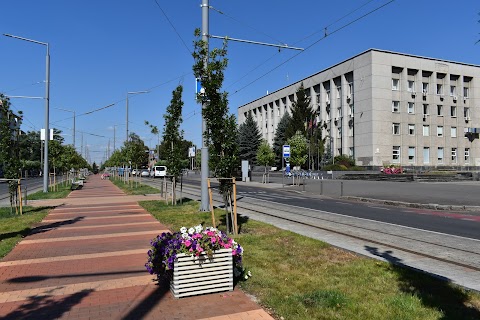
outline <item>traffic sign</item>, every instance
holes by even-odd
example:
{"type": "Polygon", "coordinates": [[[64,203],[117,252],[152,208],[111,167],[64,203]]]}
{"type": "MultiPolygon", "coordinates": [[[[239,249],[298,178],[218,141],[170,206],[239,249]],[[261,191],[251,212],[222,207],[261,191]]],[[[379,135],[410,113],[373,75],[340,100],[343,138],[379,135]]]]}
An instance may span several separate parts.
{"type": "Polygon", "coordinates": [[[289,158],[290,156],[290,145],[283,145],[283,158],[289,158]]]}

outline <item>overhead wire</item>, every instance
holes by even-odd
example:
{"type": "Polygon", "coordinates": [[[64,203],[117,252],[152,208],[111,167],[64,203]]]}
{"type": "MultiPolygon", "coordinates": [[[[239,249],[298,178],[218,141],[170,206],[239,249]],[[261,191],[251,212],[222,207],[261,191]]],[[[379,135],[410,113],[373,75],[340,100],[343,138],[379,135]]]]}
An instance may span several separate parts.
{"type": "Polygon", "coordinates": [[[258,77],[246,85],[237,90],[230,95],[232,96],[256,82],[279,68],[287,63],[314,46],[318,43],[323,40],[329,36],[338,32],[353,24],[388,5],[396,0],[391,0],[386,3],[380,6],[349,22],[340,27],[325,35],[308,46],[304,50],[297,53],[265,73],[259,77],[258,77]]]}

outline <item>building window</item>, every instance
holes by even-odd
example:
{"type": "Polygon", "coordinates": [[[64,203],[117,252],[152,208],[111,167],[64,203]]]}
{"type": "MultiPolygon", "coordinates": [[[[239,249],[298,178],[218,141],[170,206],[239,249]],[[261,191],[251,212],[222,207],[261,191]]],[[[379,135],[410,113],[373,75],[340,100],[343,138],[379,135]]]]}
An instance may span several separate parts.
{"type": "Polygon", "coordinates": [[[393,163],[399,163],[400,161],[400,146],[393,146],[393,148],[392,159],[393,163]]]}
{"type": "Polygon", "coordinates": [[[437,136],[439,137],[443,137],[443,126],[437,126],[437,136]]]}
{"type": "Polygon", "coordinates": [[[423,115],[425,116],[429,115],[428,109],[429,105],[427,104],[423,104],[423,115]]]}
{"type": "Polygon", "coordinates": [[[408,114],[414,114],[415,104],[412,102],[408,102],[408,108],[407,110],[408,114]]]}
{"type": "Polygon", "coordinates": [[[423,82],[422,85],[422,93],[426,94],[428,93],[428,89],[429,85],[427,82],[423,82]]]}
{"type": "Polygon", "coordinates": [[[415,126],[414,124],[410,124],[409,123],[408,128],[409,135],[415,135],[415,126]]]}
{"type": "Polygon", "coordinates": [[[457,148],[452,148],[451,151],[451,159],[452,163],[456,163],[457,161],[457,148]]]}
{"type": "Polygon", "coordinates": [[[466,163],[469,163],[470,155],[470,150],[469,148],[465,148],[464,155],[464,159],[466,163]]]}
{"type": "Polygon", "coordinates": [[[399,135],[400,133],[400,124],[398,123],[393,123],[392,127],[392,131],[393,135],[399,135]]]}
{"type": "Polygon", "coordinates": [[[430,151],[429,147],[424,147],[423,150],[423,162],[424,164],[428,164],[430,162],[429,159],[430,155],[430,151]]]}
{"type": "Polygon", "coordinates": [[[453,117],[457,117],[457,111],[456,106],[451,106],[450,109],[450,116],[453,117]]]}
{"type": "Polygon", "coordinates": [[[451,127],[451,136],[452,138],[456,138],[457,136],[457,127],[451,127]]]}
{"type": "Polygon", "coordinates": [[[444,148],[442,147],[438,147],[437,152],[437,162],[439,163],[443,163],[444,157],[444,148]]]}
{"type": "Polygon", "coordinates": [[[392,101],[392,112],[398,113],[400,110],[400,102],[398,101],[392,101]]]}
{"type": "Polygon", "coordinates": [[[392,79],[392,90],[396,91],[400,90],[400,86],[399,88],[400,84],[399,79],[392,79]]]}
{"type": "Polygon", "coordinates": [[[437,105],[437,116],[443,116],[443,106],[441,105],[437,105]]]}
{"type": "Polygon", "coordinates": [[[450,87],[450,96],[456,96],[456,86],[452,85],[450,87]]]}
{"type": "Polygon", "coordinates": [[[464,87],[463,90],[463,94],[464,98],[469,98],[469,89],[468,87],[464,87]]]}
{"type": "Polygon", "coordinates": [[[353,147],[349,147],[349,156],[352,157],[354,156],[354,148],[353,147]]]}
{"type": "Polygon", "coordinates": [[[436,89],[436,94],[439,95],[443,95],[443,85],[441,84],[437,84],[436,89]]]}
{"type": "Polygon", "coordinates": [[[466,107],[464,107],[464,117],[465,119],[470,118],[470,108],[466,107]]]}
{"type": "Polygon", "coordinates": [[[410,92],[414,93],[415,91],[415,82],[411,80],[408,80],[408,92],[410,92]]]}
{"type": "Polygon", "coordinates": [[[423,136],[429,136],[429,125],[423,125],[423,136]]]}
{"type": "Polygon", "coordinates": [[[411,145],[408,150],[408,157],[409,163],[414,163],[415,161],[415,147],[411,147],[411,145]]]}

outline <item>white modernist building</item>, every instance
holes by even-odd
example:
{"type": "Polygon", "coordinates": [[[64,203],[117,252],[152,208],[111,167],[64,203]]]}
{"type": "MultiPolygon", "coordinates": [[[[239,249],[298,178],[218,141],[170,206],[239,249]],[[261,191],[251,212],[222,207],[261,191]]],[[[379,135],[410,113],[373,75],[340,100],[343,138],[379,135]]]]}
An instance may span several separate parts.
{"type": "Polygon", "coordinates": [[[480,66],[375,49],[371,49],[347,60],[242,106],[238,108],[239,124],[244,123],[247,113],[251,112],[259,127],[264,139],[272,145],[277,124],[285,112],[289,112],[297,90],[303,84],[317,114],[317,123],[321,124],[322,135],[331,146],[335,156],[343,154],[353,157],[358,165],[372,168],[390,164],[415,167],[440,167],[444,166],[462,168],[480,166],[480,142],[478,138],[480,115],[480,66]]]}

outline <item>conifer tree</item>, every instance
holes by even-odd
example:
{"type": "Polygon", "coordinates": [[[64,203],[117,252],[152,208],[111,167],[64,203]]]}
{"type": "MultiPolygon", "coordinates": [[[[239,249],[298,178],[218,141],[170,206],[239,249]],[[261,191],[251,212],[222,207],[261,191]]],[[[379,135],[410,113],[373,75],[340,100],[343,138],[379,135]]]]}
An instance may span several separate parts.
{"type": "Polygon", "coordinates": [[[293,137],[299,130],[305,138],[306,136],[307,138],[308,124],[313,121],[314,117],[314,112],[310,104],[311,100],[307,95],[305,90],[302,83],[296,93],[297,100],[293,102],[291,108],[292,118],[287,128],[286,133],[286,139],[293,137]]]}
{"type": "Polygon", "coordinates": [[[253,119],[251,112],[249,112],[244,123],[239,126],[238,141],[239,139],[239,156],[240,160],[248,160],[250,164],[256,164],[256,156],[258,148],[261,142],[261,134],[256,123],[253,119]]]}

